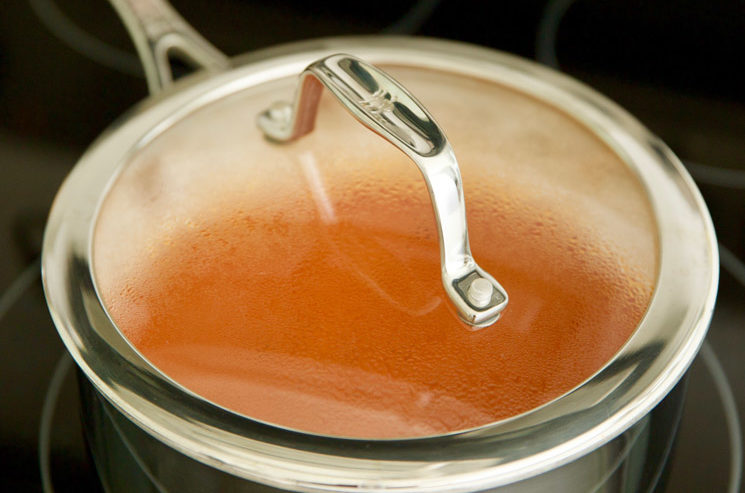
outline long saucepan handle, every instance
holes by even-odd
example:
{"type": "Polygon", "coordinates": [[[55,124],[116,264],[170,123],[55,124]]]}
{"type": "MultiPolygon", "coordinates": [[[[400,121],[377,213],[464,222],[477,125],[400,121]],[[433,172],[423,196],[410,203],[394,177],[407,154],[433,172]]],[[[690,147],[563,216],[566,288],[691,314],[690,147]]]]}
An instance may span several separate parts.
{"type": "Polygon", "coordinates": [[[154,95],[160,92],[173,83],[173,77],[170,61],[170,56],[176,56],[196,67],[212,71],[222,71],[230,67],[229,58],[218,50],[198,33],[164,0],[109,0],[123,21],[133,40],[143,65],[150,93],[154,95]]]}

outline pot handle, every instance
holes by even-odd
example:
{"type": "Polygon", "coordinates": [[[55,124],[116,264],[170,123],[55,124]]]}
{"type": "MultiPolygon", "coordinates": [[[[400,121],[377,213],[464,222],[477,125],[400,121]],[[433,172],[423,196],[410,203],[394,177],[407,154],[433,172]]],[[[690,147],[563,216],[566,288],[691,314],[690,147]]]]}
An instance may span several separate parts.
{"type": "Polygon", "coordinates": [[[439,235],[442,280],[445,291],[457,310],[459,315],[466,323],[478,327],[490,325],[497,320],[508,301],[507,293],[495,279],[477,265],[471,255],[467,229],[464,198],[458,164],[449,142],[434,119],[412,95],[389,75],[355,57],[338,53],[310,64],[301,75],[294,103],[277,103],[258,117],[258,125],[268,138],[277,142],[287,142],[300,138],[313,130],[318,106],[324,86],[364,125],[403,151],[418,167],[425,179],[433,206],[439,235]]]}
{"type": "Polygon", "coordinates": [[[222,71],[230,67],[229,58],[218,50],[198,33],[164,0],[109,0],[123,21],[133,40],[144,68],[149,90],[153,96],[173,84],[173,76],[170,63],[170,57],[175,56],[194,66],[211,71],[222,71]]]}

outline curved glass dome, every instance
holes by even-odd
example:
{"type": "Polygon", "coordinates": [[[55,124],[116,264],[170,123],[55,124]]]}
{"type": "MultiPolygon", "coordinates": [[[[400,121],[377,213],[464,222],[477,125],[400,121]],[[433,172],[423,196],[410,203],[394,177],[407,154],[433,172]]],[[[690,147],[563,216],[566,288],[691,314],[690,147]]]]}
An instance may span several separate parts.
{"type": "Polygon", "coordinates": [[[399,151],[362,127],[327,93],[321,103],[316,128],[309,136],[289,145],[268,142],[254,124],[258,113],[277,99],[291,99],[296,79],[282,79],[241,91],[204,107],[167,129],[136,152],[110,189],[97,218],[93,247],[93,266],[98,289],[114,322],[139,352],[170,379],[214,403],[265,422],[316,434],[368,438],[399,438],[442,434],[478,427],[528,411],[568,392],[604,366],[634,332],[649,303],[655,283],[657,255],[656,225],[643,187],[624,161],[590,129],[557,108],[505,86],[454,73],[392,66],[387,69],[427,106],[447,133],[460,163],[473,255],[507,290],[512,300],[498,323],[479,331],[460,323],[440,283],[438,239],[430,199],[418,169],[399,151]]]}

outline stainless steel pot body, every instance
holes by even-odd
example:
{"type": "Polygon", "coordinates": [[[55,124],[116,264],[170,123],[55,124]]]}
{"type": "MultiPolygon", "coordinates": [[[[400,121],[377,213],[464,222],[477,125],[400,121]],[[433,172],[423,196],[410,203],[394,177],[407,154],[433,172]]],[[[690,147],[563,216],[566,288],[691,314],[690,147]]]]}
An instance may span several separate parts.
{"type": "MultiPolygon", "coordinates": [[[[116,124],[89,149],[62,188],[51,213],[45,237],[43,260],[44,283],[50,311],[62,338],[84,375],[83,406],[88,439],[102,480],[108,490],[199,491],[215,490],[376,491],[391,489],[402,491],[632,491],[643,485],[651,434],[672,438],[675,427],[652,426],[652,411],[681,379],[704,338],[713,309],[718,277],[718,260],[713,226],[695,185],[669,149],[620,108],[577,82],[529,62],[488,50],[447,42],[401,38],[353,38],[322,40],[266,50],[230,63],[204,55],[215,72],[198,74],[153,97],[116,124]],[[91,238],[100,205],[109,187],[133,155],[168,128],[198,110],[244,90],[300,73],[308,64],[331,53],[350,52],[373,63],[399,65],[451,72],[506,85],[554,105],[591,129],[629,165],[647,191],[659,230],[659,271],[653,300],[638,329],[614,359],[584,384],[569,393],[530,412],[480,428],[443,436],[404,440],[358,440],[309,435],[256,422],[216,406],[188,392],[164,376],[130,345],[112,322],[96,290],[91,259],[91,238]]],[[[139,44],[157,55],[172,48],[190,49],[159,30],[141,38],[139,44]]],[[[151,87],[159,91],[168,81],[167,70],[158,65],[162,78],[150,77],[151,87]]]]}
{"type": "MultiPolygon", "coordinates": [[[[195,460],[156,439],[132,422],[111,404],[80,374],[81,406],[86,438],[100,479],[106,491],[112,492],[215,491],[240,491],[253,492],[288,491],[237,477],[195,460]]],[[[516,483],[482,491],[515,492],[555,491],[560,492],[608,492],[663,491],[666,470],[671,454],[682,412],[685,392],[684,380],[671,391],[655,409],[619,436],[584,456],[557,468],[516,483]]]]}

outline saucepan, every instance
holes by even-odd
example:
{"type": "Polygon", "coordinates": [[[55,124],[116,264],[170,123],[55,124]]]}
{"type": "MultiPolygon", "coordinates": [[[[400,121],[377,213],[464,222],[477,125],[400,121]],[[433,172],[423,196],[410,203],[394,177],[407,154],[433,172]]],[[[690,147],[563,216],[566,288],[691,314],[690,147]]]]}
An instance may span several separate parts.
{"type": "Polygon", "coordinates": [[[63,184],[50,213],[43,248],[43,281],[49,308],[60,336],[78,365],[85,433],[100,478],[107,491],[638,491],[657,485],[680,417],[686,370],[698,352],[712,315],[718,280],[717,239],[698,189],[673,153],[629,114],[585,85],[535,63],[488,49],[448,41],[402,37],[328,38],[276,47],[229,59],[198,35],[169,5],[157,0],[111,0],[132,35],[145,68],[151,96],[121,118],[93,143],[63,184]],[[194,73],[174,82],[169,59],[179,57],[197,68],[194,73]]]}

